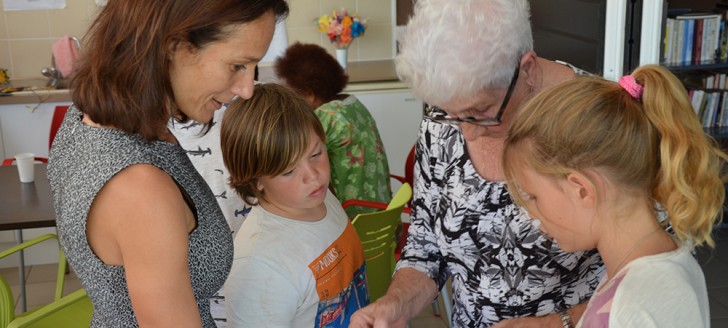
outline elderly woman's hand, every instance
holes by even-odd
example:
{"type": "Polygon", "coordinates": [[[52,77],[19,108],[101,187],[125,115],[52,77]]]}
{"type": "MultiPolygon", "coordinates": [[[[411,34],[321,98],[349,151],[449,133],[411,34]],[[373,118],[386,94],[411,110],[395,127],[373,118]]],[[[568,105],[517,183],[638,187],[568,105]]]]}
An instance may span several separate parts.
{"type": "Polygon", "coordinates": [[[385,295],[373,303],[355,312],[352,316],[349,328],[367,328],[371,327],[376,328],[401,328],[405,327],[407,322],[403,318],[401,306],[396,298],[385,295]]]}
{"type": "Polygon", "coordinates": [[[540,328],[544,327],[563,328],[562,322],[558,314],[552,314],[550,315],[542,316],[536,317],[536,316],[508,319],[500,322],[490,327],[492,328],[540,328]]]}

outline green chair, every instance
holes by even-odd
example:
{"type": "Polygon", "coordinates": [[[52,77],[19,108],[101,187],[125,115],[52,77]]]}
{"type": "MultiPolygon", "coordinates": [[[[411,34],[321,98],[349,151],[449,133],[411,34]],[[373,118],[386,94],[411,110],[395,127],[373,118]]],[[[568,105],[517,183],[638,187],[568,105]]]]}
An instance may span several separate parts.
{"type": "MultiPolygon", "coordinates": [[[[359,214],[353,219],[352,223],[360,238],[364,249],[370,299],[372,303],[385,294],[391,282],[395,264],[395,249],[397,245],[397,229],[401,224],[401,215],[404,207],[412,197],[412,189],[408,183],[404,183],[396,193],[388,205],[384,210],[376,212],[359,214]]],[[[341,205],[345,207],[353,204],[357,206],[366,206],[367,201],[348,201],[341,205]]]]}
{"type": "MultiPolygon", "coordinates": [[[[93,310],[91,303],[83,288],[62,297],[65,279],[66,259],[60,246],[56,285],[53,302],[15,316],[15,305],[13,293],[5,279],[0,275],[0,327],[4,328],[47,327],[89,327],[93,310]]],[[[51,239],[58,239],[57,235],[51,234],[45,234],[0,252],[0,259],[8,256],[44,241],[51,239]]]]}

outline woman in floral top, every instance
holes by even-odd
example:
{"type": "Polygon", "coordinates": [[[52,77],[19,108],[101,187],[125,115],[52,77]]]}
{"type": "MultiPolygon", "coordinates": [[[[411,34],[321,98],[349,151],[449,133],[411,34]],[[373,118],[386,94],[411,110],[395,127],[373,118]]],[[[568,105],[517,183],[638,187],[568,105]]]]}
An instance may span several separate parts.
{"type": "MultiPolygon", "coordinates": [[[[358,199],[387,202],[391,199],[391,190],[387,157],[375,121],[368,110],[354,95],[341,94],[349,78],[335,59],[319,45],[295,43],[275,62],[275,72],[284,84],[300,92],[313,107],[324,128],[326,135],[326,145],[331,168],[331,186],[338,199],[342,202],[351,199],[358,199]]],[[[366,210],[362,208],[351,207],[346,210],[350,218],[366,210]]]]}

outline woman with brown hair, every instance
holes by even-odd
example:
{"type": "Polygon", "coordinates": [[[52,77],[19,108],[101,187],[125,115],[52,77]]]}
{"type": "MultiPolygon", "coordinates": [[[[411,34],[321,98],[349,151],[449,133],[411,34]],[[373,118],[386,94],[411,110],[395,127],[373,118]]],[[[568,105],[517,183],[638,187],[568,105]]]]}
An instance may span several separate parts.
{"type": "Polygon", "coordinates": [[[225,283],[232,261],[232,242],[229,229],[212,193],[166,127],[171,117],[188,117],[200,122],[209,122],[215,111],[235,97],[248,98],[252,95],[254,68],[268,48],[276,21],[287,15],[288,7],[284,0],[127,0],[109,2],[90,27],[82,60],[71,84],[73,103],[53,144],[48,167],[61,243],[70,263],[94,305],[91,327],[214,327],[209,299],[225,283]]]}

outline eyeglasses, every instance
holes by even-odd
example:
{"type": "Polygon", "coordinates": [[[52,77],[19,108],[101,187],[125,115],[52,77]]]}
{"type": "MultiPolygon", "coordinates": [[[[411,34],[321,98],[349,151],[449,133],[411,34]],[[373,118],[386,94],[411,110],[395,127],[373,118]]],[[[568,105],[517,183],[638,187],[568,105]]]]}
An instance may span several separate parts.
{"type": "Polygon", "coordinates": [[[427,106],[425,110],[424,117],[430,120],[446,124],[459,125],[462,123],[467,123],[482,126],[495,126],[502,123],[501,118],[508,104],[510,98],[515,88],[520,69],[520,65],[517,65],[503,101],[495,117],[479,119],[473,117],[455,118],[441,115],[437,115],[437,113],[444,113],[445,111],[435,106],[427,106]]]}

